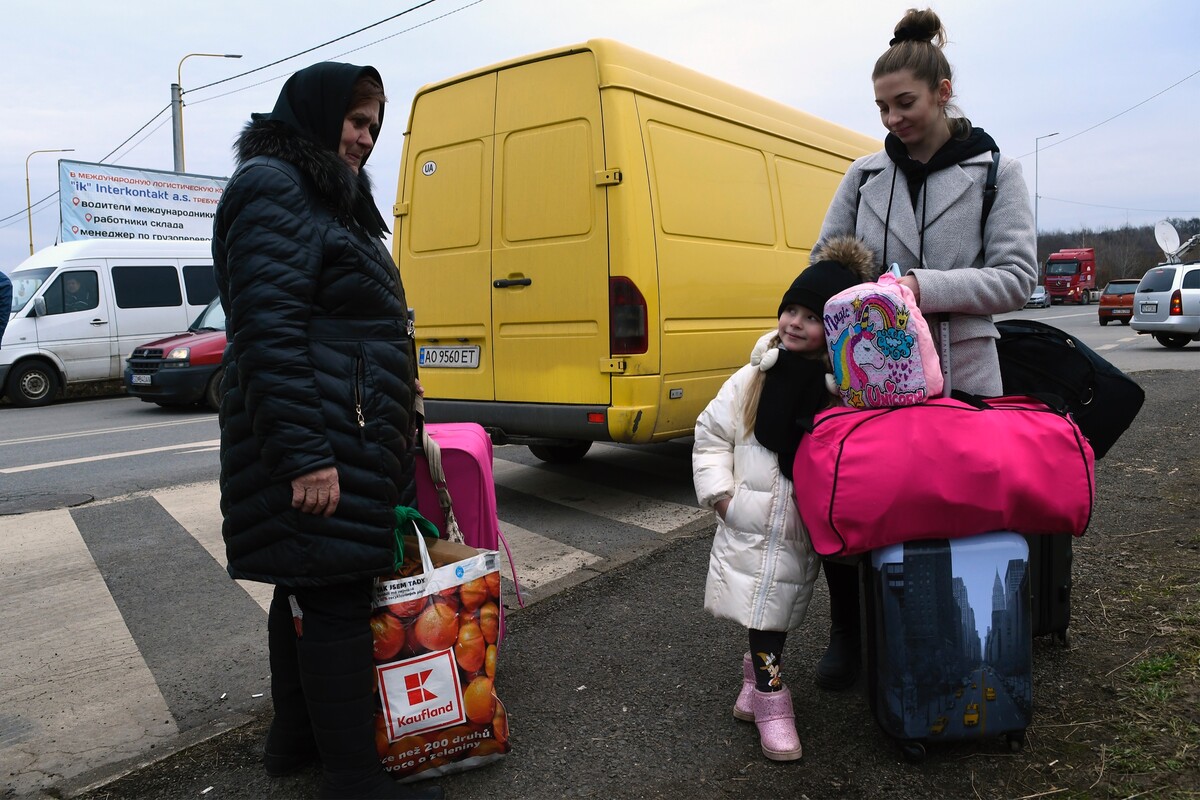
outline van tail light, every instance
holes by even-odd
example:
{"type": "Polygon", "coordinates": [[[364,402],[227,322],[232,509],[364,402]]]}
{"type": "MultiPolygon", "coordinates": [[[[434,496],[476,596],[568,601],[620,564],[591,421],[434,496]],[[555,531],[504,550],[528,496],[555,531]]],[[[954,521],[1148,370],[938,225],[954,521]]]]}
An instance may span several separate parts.
{"type": "Polygon", "coordinates": [[[633,282],[627,277],[610,277],[610,348],[613,355],[645,353],[648,349],[647,306],[643,295],[633,282]]]}
{"type": "Polygon", "coordinates": [[[1182,307],[1181,290],[1175,289],[1170,298],[1168,316],[1178,316],[1182,315],[1182,307]]]}

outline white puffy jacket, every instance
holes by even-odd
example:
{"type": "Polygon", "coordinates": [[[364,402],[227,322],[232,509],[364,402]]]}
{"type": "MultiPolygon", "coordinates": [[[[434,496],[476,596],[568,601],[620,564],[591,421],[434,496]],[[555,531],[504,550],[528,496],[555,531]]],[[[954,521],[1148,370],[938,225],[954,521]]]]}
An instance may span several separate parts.
{"type": "Polygon", "coordinates": [[[793,630],[803,622],[821,562],[798,515],[791,482],[780,473],[776,454],[759,444],[752,431],[744,428],[742,404],[752,375],[757,371],[762,348],[756,348],[752,362],[730,377],[696,422],[693,456],[694,483],[700,505],[712,509],[721,498],[731,498],[724,521],[719,518],[710,556],[704,605],[715,616],[732,619],[748,628],[776,631],[793,630]]]}

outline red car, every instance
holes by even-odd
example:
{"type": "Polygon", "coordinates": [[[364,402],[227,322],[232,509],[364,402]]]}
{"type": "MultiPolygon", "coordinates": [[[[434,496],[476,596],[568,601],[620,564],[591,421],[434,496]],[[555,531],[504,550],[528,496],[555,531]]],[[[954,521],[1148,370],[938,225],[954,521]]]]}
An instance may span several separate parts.
{"type": "Polygon", "coordinates": [[[1129,325],[1132,315],[1134,294],[1140,279],[1112,279],[1105,287],[1100,296],[1098,311],[1098,321],[1101,326],[1105,326],[1111,321],[1119,321],[1125,325],[1129,325]]]}
{"type": "Polygon", "coordinates": [[[217,411],[220,401],[220,383],[223,375],[222,358],[226,343],[225,315],[218,298],[214,299],[185,332],[137,347],[126,361],[124,382],[127,393],[161,406],[178,406],[201,403],[217,411]]]}

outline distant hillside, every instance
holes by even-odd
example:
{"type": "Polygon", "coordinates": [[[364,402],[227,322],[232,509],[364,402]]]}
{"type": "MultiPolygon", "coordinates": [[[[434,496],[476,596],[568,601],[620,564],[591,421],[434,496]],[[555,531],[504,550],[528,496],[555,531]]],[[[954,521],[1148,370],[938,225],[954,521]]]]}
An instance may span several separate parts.
{"type": "MultiPolygon", "coordinates": [[[[1102,230],[1053,231],[1040,233],[1038,240],[1038,262],[1043,266],[1049,254],[1064,248],[1093,247],[1096,252],[1097,286],[1101,287],[1111,279],[1141,277],[1147,269],[1163,261],[1164,256],[1155,239],[1153,226],[1126,227],[1102,230]]],[[[1170,222],[1177,229],[1181,242],[1200,231],[1200,217],[1187,220],[1172,218],[1170,222]]]]}

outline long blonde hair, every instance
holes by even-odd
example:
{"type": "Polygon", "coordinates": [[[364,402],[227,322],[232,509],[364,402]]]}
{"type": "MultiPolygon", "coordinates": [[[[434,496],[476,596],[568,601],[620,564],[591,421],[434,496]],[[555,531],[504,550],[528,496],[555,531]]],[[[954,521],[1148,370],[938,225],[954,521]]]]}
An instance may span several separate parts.
{"type": "MultiPolygon", "coordinates": [[[[752,433],[756,425],[758,408],[766,375],[766,372],[760,369],[755,369],[746,388],[742,411],[742,418],[745,431],[752,433]]],[[[811,356],[821,360],[827,372],[832,372],[832,365],[826,348],[822,347],[819,355],[811,356]]],[[[777,333],[771,337],[767,350],[777,348],[782,341],[777,333]]],[[[831,394],[828,407],[832,404],[834,399],[831,394]]]]}

